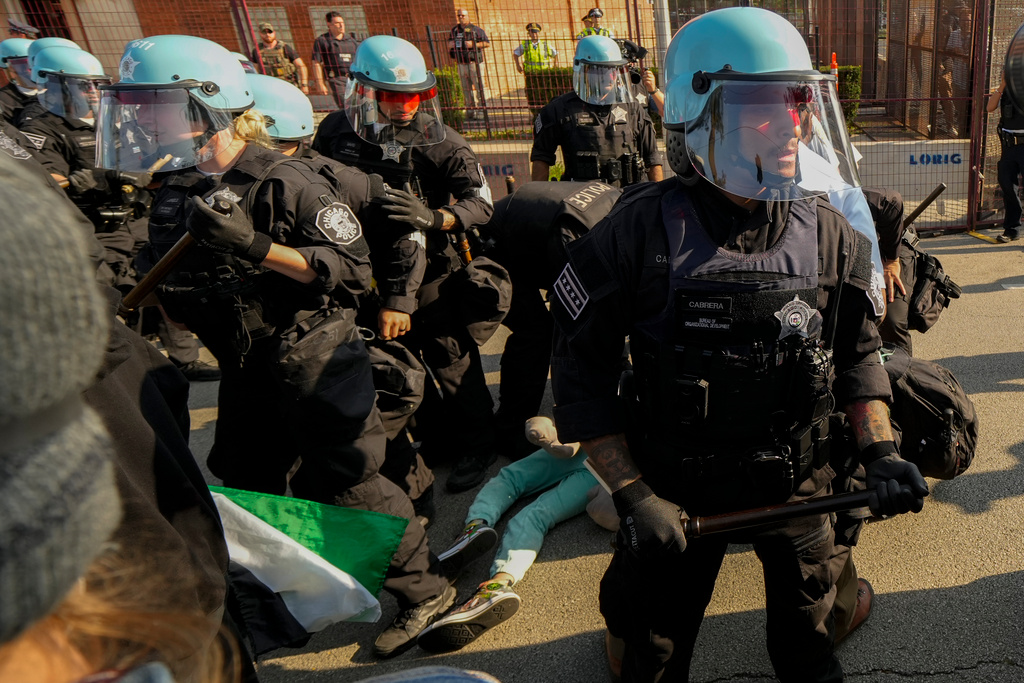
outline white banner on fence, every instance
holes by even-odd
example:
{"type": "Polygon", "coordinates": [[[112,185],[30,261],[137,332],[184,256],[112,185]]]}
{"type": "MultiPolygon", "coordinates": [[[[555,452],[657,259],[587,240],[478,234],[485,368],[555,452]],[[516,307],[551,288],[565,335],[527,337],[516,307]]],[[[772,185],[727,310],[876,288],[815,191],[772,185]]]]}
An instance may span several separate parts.
{"type": "Polygon", "coordinates": [[[854,138],[854,144],[863,156],[858,166],[862,185],[886,187],[899,191],[903,196],[906,212],[910,213],[942,181],[948,188],[914,223],[919,228],[966,224],[968,207],[969,167],[969,140],[881,141],[854,138]]]}

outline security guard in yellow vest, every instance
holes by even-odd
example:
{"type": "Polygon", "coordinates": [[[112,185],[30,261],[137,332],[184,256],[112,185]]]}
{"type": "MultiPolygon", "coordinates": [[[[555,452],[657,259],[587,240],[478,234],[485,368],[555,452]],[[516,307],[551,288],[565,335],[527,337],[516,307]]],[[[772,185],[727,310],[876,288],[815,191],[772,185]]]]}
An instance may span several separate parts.
{"type": "Polygon", "coordinates": [[[545,40],[540,40],[541,24],[531,21],[526,27],[530,39],[521,42],[513,51],[516,69],[521,74],[527,69],[545,69],[557,66],[558,51],[545,40]]]}
{"type": "Polygon", "coordinates": [[[614,36],[610,30],[601,26],[601,21],[604,15],[603,11],[599,8],[593,8],[582,19],[585,25],[584,29],[576,35],[574,39],[578,41],[585,37],[589,36],[596,35],[614,38],[614,36]]]}

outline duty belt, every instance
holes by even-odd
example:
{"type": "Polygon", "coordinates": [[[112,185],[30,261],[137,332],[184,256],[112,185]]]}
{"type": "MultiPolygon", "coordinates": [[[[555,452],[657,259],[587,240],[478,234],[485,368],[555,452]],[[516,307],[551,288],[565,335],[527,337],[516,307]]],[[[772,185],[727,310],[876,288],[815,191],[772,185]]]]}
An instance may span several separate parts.
{"type": "Polygon", "coordinates": [[[808,476],[811,469],[819,469],[829,462],[830,450],[829,419],[825,418],[815,426],[808,425],[793,432],[788,439],[789,443],[748,450],[741,454],[709,454],[684,458],[680,462],[683,475],[690,481],[725,479],[743,474],[753,479],[770,480],[786,480],[798,483],[808,476]]]}
{"type": "Polygon", "coordinates": [[[1012,133],[1005,131],[1000,131],[1000,135],[1006,145],[1011,146],[1021,145],[1024,144],[1024,133],[1012,133]]]}

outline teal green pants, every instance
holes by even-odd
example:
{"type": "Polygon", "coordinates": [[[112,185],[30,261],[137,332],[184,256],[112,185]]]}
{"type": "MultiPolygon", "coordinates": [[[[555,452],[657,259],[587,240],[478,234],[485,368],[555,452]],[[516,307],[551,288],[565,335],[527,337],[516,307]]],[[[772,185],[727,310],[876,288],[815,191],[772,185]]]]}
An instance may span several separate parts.
{"type": "Polygon", "coordinates": [[[558,459],[542,449],[501,469],[480,491],[469,508],[466,520],[483,519],[490,526],[494,526],[500,518],[520,497],[544,491],[538,498],[524,508],[510,520],[501,541],[491,568],[491,576],[499,572],[509,573],[517,583],[534,562],[547,532],[557,524],[584,511],[588,502],[587,493],[597,482],[596,478],[585,468],[583,452],[570,459],[558,459]]]}

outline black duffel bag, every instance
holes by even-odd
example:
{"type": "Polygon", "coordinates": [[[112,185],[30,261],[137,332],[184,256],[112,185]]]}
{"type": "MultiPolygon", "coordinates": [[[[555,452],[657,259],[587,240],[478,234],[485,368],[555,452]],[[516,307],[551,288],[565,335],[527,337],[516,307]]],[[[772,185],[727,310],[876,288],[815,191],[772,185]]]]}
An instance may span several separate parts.
{"type": "Polygon", "coordinates": [[[900,346],[883,347],[884,367],[889,377],[893,396],[890,412],[892,422],[902,432],[901,457],[917,465],[923,475],[941,479],[951,479],[963,473],[971,464],[978,444],[979,420],[974,404],[960,383],[948,369],[934,362],[912,357],[900,346]]]}

